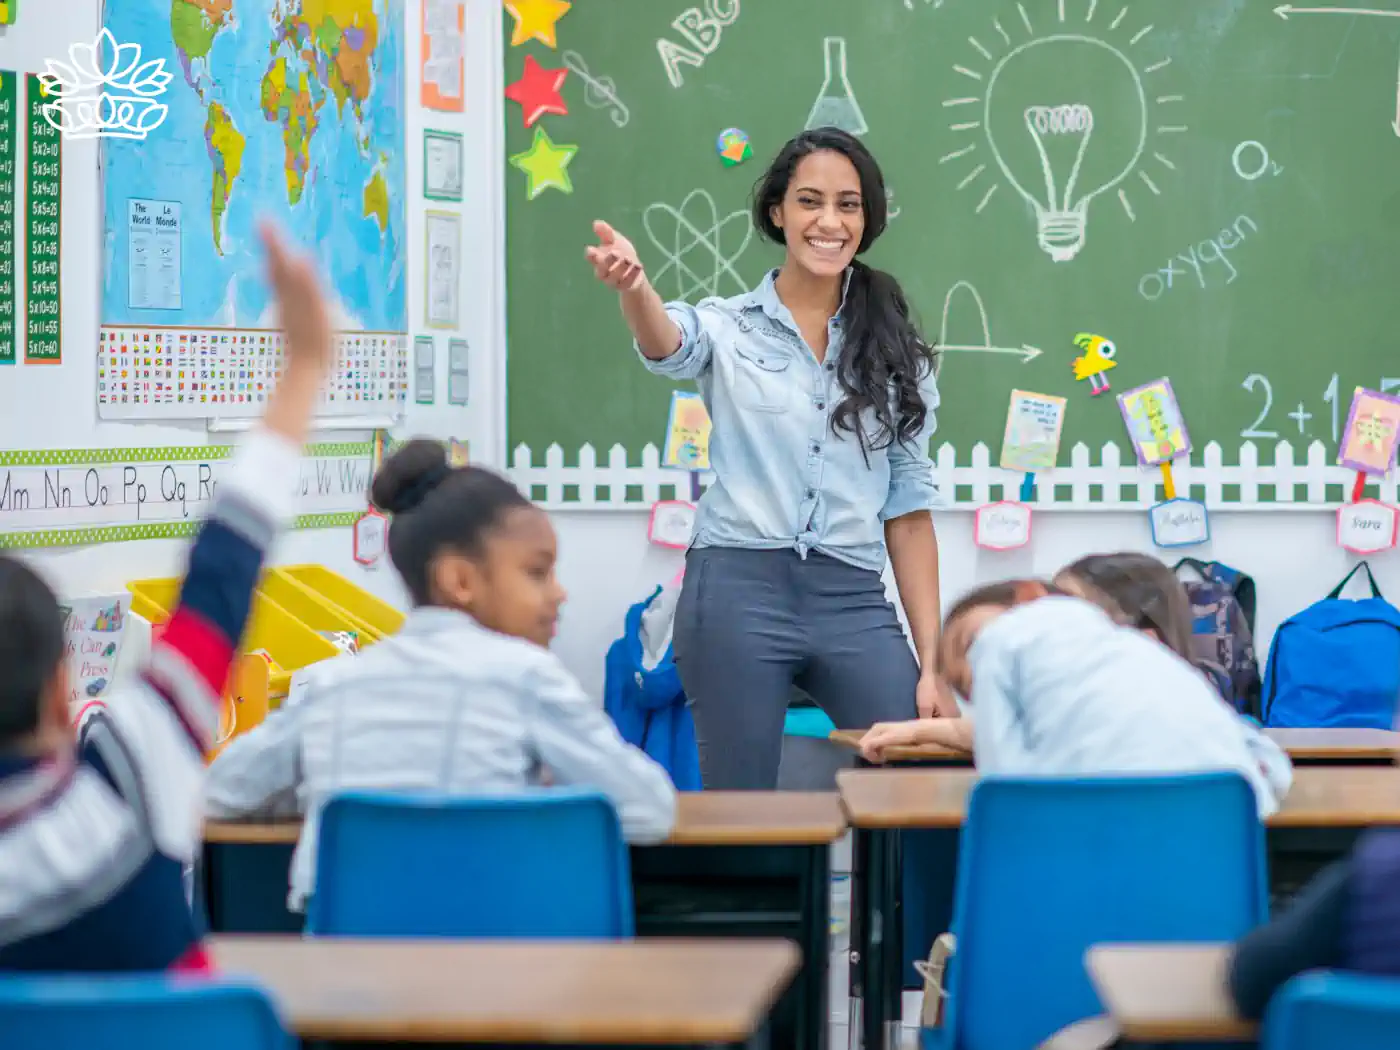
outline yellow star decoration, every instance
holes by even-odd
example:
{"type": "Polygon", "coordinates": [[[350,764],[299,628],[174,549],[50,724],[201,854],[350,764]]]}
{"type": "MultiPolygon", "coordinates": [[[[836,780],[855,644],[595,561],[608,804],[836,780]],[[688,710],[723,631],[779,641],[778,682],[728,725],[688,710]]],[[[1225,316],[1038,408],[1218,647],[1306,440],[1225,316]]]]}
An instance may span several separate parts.
{"type": "Polygon", "coordinates": [[[533,38],[551,48],[556,48],[556,23],[572,6],[568,0],[505,0],[504,7],[515,21],[511,42],[513,48],[533,38]]]}
{"type": "Polygon", "coordinates": [[[525,172],[527,176],[527,198],[532,200],[546,189],[555,188],[565,193],[572,193],[572,185],[566,169],[579,148],[575,145],[557,145],[552,142],[542,127],[536,126],[532,144],[529,150],[513,155],[509,159],[511,165],[525,172]]]}

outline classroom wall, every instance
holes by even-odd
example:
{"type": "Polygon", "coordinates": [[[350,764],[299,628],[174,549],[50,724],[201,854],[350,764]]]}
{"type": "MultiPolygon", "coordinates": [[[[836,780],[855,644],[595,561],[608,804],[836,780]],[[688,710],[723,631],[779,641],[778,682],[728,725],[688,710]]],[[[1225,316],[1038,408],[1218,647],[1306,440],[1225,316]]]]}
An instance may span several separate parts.
{"type": "MultiPolygon", "coordinates": [[[[465,115],[424,114],[411,104],[408,119],[407,184],[410,188],[410,260],[422,260],[421,133],[424,124],[464,132],[466,163],[462,283],[464,332],[472,348],[472,399],[467,409],[448,408],[442,393],[437,406],[409,406],[407,423],[397,433],[466,437],[475,461],[500,466],[509,459],[504,444],[504,211],[501,198],[505,165],[500,113],[502,8],[495,0],[468,0],[466,77],[469,102],[465,115]]],[[[0,375],[0,448],[26,448],[218,442],[196,427],[96,423],[91,350],[96,341],[101,217],[96,146],[77,142],[64,147],[64,365],[53,369],[18,365],[0,375]]],[[[619,630],[626,608],[676,573],[682,556],[646,543],[644,513],[610,510],[554,513],[561,544],[560,576],[570,593],[555,650],[593,693],[601,691],[604,652],[619,630]]],[[[1327,593],[1354,560],[1335,546],[1332,512],[1277,510],[1214,514],[1214,540],[1192,554],[1214,557],[1252,573],[1258,582],[1261,650],[1281,619],[1327,593]]],[[[1043,513],[1037,516],[1033,546],[1021,552],[993,554],[974,548],[971,512],[956,510],[938,515],[945,602],[975,583],[1013,574],[1046,573],[1094,549],[1152,549],[1145,516],[1139,512],[1043,513]]],[[[176,573],[185,546],[182,541],[143,541],[45,552],[31,555],[63,591],[73,594],[118,589],[128,579],[176,573]]],[[[91,40],[99,27],[99,0],[67,0],[63,5],[25,4],[17,25],[0,31],[0,69],[39,70],[45,57],[62,57],[72,43],[91,40]]],[[[353,564],[349,529],[292,532],[274,552],[277,562],[320,561],[389,600],[401,603],[403,594],[390,567],[365,570],[353,564]]],[[[417,99],[419,0],[407,0],[408,99],[417,99]]],[[[1400,598],[1400,555],[1391,553],[1372,559],[1381,587],[1400,598]]],[[[421,263],[413,264],[409,285],[416,320],[423,294],[421,263]]],[[[368,435],[348,433],[346,440],[364,440],[368,435]]]]}
{"type": "MultiPolygon", "coordinates": [[[[500,268],[495,252],[469,248],[500,243],[500,165],[480,163],[480,158],[501,155],[501,133],[496,106],[469,105],[464,115],[419,109],[420,0],[406,0],[407,185],[410,335],[423,320],[424,203],[422,197],[422,129],[426,126],[463,133],[468,167],[463,215],[462,328],[458,333],[434,332],[444,363],[446,338],[465,335],[471,348],[471,398],[466,408],[446,404],[446,366],[439,364],[436,405],[408,405],[406,421],[394,436],[425,435],[469,440],[474,459],[496,463],[503,461],[503,374],[500,268]]],[[[98,337],[102,207],[96,142],[64,142],[62,251],[63,363],[57,366],[16,366],[0,373],[0,449],[226,444],[238,435],[207,432],[203,423],[165,425],[98,422],[96,414],[94,353],[98,337]]],[[[186,544],[184,540],[150,540],[76,548],[39,550],[30,555],[63,594],[120,591],[126,580],[179,573],[186,544]]],[[[65,0],[61,3],[23,3],[16,25],[0,29],[0,69],[40,72],[46,58],[65,59],[72,44],[92,41],[101,25],[101,0],[65,0]]],[[[295,531],[284,538],[274,554],[278,563],[321,562],[392,602],[403,600],[398,580],[388,564],[366,570],[353,562],[351,529],[295,531]]],[[[465,65],[467,98],[495,98],[500,86],[499,47],[501,9],[499,3],[471,0],[465,65]]],[[[368,441],[370,432],[341,430],[314,435],[313,440],[368,441]]]]}
{"type": "MultiPolygon", "coordinates": [[[[601,692],[605,648],[619,633],[626,608],[672,577],[681,565],[681,554],[647,544],[645,514],[623,512],[566,512],[554,514],[561,545],[560,575],[570,595],[555,648],[591,691],[601,692]]],[[[1203,559],[1217,559],[1252,574],[1257,582],[1260,661],[1279,622],[1327,593],[1357,560],[1334,545],[1335,517],[1324,511],[1219,513],[1212,516],[1213,540],[1189,553],[1203,559]]],[[[992,553],[974,547],[972,534],[973,514],[951,510],[936,516],[944,604],[976,584],[1016,575],[1048,575],[1087,552],[1129,549],[1154,552],[1145,515],[1114,512],[1040,514],[1035,520],[1033,545],[1018,552],[992,553]]],[[[1392,552],[1370,560],[1381,588],[1389,599],[1400,603],[1400,556],[1392,552]]],[[[1175,561],[1172,552],[1154,551],[1175,561]]]]}

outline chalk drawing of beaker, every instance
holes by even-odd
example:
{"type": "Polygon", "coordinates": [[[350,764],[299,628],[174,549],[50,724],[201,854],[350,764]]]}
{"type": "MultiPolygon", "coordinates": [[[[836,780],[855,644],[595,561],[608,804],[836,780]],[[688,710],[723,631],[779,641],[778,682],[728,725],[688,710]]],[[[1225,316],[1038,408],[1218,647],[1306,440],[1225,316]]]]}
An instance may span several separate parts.
{"type": "Polygon", "coordinates": [[[825,77],[819,94],[811,110],[805,126],[807,130],[827,126],[836,127],[859,137],[869,130],[848,78],[845,39],[840,37],[829,37],[824,40],[825,77]]]}

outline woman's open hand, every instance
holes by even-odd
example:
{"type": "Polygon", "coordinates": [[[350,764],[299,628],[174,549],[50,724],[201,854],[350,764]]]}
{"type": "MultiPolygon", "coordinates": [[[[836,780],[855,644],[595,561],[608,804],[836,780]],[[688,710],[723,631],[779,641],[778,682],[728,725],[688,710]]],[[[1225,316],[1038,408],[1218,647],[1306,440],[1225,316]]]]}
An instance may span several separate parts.
{"type": "Polygon", "coordinates": [[[611,288],[620,292],[628,292],[640,287],[646,279],[644,269],[639,259],[634,245],[605,222],[599,220],[594,222],[593,229],[600,243],[585,249],[585,257],[593,268],[596,278],[611,288]]]}

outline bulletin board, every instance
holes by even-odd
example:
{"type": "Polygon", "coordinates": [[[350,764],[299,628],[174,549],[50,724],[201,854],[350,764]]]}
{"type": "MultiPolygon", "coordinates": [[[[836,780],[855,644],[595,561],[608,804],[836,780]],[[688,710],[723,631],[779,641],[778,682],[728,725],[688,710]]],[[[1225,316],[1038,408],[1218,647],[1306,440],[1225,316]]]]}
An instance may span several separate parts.
{"type": "Polygon", "coordinates": [[[242,18],[185,0],[83,0],[82,12],[35,9],[0,44],[0,174],[0,548],[41,548],[190,535],[203,518],[234,448],[231,435],[260,417],[282,365],[275,311],[265,283],[257,223],[271,218],[324,272],[338,332],[335,368],[318,406],[316,430],[342,430],[344,438],[306,446],[297,485],[297,527],[350,526],[367,505],[372,430],[404,421],[407,406],[409,333],[403,0],[370,0],[375,30],[348,26],[364,61],[353,84],[308,52],[334,44],[326,30],[307,37],[296,12],[279,19],[242,18]],[[108,112],[81,103],[103,87],[129,98],[133,105],[108,112]],[[93,42],[70,43],[72,19],[104,28],[93,42]],[[189,13],[203,19],[204,34],[190,34],[189,13]],[[31,68],[6,69],[18,57],[31,68]]]}

